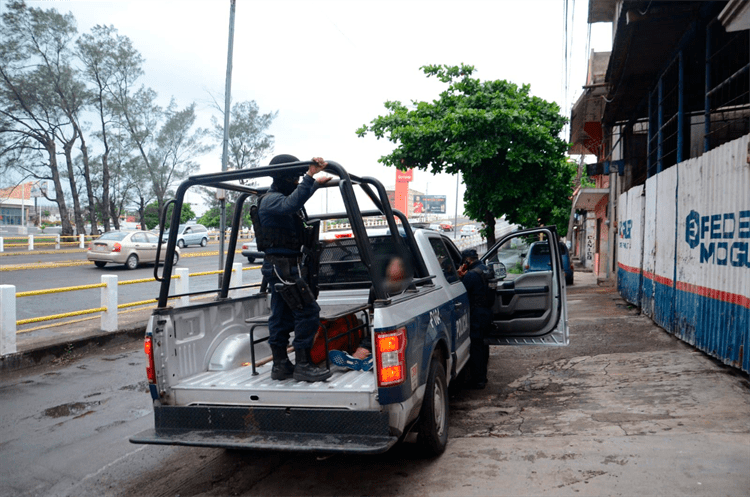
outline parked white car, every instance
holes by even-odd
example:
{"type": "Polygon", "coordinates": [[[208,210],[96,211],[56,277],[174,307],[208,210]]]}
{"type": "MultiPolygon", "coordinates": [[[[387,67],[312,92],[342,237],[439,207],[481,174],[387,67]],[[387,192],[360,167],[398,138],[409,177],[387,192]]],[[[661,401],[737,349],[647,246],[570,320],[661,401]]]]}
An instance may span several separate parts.
{"type": "Polygon", "coordinates": [[[462,237],[466,237],[475,235],[479,233],[479,231],[476,225],[470,224],[469,224],[462,226],[462,227],[460,231],[460,236],[462,237]]]}

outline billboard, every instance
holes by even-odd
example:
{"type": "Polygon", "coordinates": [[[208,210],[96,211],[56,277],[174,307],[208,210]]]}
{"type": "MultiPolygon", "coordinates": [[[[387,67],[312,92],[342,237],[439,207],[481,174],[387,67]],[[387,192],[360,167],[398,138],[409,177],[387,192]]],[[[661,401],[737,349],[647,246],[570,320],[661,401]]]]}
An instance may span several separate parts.
{"type": "Polygon", "coordinates": [[[446,195],[414,195],[414,198],[412,212],[415,214],[427,213],[434,214],[446,214],[446,195]]]}

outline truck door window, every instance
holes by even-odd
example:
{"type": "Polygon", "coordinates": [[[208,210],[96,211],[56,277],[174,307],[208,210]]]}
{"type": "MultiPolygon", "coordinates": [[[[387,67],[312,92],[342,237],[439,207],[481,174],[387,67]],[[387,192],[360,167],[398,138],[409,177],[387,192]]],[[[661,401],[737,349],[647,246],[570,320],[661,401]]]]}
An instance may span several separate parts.
{"type": "Polygon", "coordinates": [[[446,279],[449,283],[453,283],[460,280],[459,279],[456,268],[448,251],[440,238],[430,238],[429,240],[432,247],[439,262],[444,275],[446,279]]]}
{"type": "Polygon", "coordinates": [[[497,250],[487,258],[486,262],[489,268],[494,268],[493,263],[501,262],[505,267],[507,275],[506,280],[512,280],[516,278],[524,272],[523,265],[524,259],[527,255],[529,247],[525,239],[520,237],[516,237],[508,240],[497,248],[497,250]]]}

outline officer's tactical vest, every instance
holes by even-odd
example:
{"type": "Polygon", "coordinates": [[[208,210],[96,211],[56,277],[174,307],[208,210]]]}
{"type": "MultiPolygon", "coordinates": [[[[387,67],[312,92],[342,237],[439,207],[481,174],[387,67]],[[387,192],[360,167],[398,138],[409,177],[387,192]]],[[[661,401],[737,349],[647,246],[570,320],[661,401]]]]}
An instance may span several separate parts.
{"type": "Polygon", "coordinates": [[[271,248],[282,248],[294,251],[299,252],[303,244],[302,236],[303,228],[303,223],[301,218],[297,215],[293,215],[294,223],[294,229],[288,229],[278,228],[268,229],[261,224],[259,213],[261,202],[266,194],[259,196],[258,202],[250,207],[250,214],[256,237],[257,249],[264,252],[271,248]]]}
{"type": "Polygon", "coordinates": [[[478,265],[469,270],[476,273],[482,278],[482,289],[481,296],[478,300],[477,304],[483,307],[491,308],[494,304],[495,298],[495,291],[491,283],[494,278],[494,273],[485,266],[484,270],[478,265]]]}

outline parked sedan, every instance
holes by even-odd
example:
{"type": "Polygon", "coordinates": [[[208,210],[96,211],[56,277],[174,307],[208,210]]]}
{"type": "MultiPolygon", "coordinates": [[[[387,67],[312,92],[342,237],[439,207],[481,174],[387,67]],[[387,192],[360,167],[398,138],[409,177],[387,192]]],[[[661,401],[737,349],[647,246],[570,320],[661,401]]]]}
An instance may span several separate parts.
{"type": "MultiPolygon", "coordinates": [[[[94,262],[97,267],[103,267],[108,263],[124,264],[127,269],[134,269],[141,263],[155,263],[159,240],[158,236],[150,232],[140,231],[123,231],[108,231],[89,244],[87,259],[94,262]]],[[[174,266],[179,261],[179,248],[175,247],[174,266]]],[[[160,255],[160,262],[163,262],[165,251],[163,246],[160,255]]]]}

